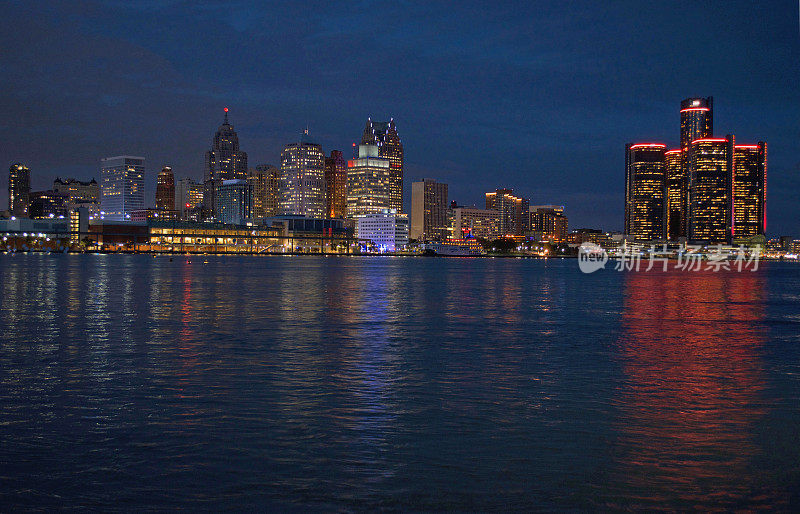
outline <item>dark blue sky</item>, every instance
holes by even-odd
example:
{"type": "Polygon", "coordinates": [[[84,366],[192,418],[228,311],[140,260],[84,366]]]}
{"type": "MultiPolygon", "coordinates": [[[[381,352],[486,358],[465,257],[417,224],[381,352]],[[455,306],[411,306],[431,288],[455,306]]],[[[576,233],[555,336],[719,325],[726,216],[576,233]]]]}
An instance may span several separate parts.
{"type": "MultiPolygon", "coordinates": [[[[251,164],[277,163],[283,144],[297,139],[306,125],[325,151],[348,148],[360,135],[366,118],[395,118],[405,149],[407,198],[412,180],[429,176],[450,184],[450,197],[463,204],[482,204],[484,191],[507,186],[539,203],[565,204],[572,227],[622,228],[624,145],[630,141],[661,141],[676,146],[679,133],[679,101],[685,97],[714,95],[716,134],[734,133],[741,142],[769,142],[768,233],[800,236],[800,43],[797,1],[641,2],[282,2],[74,1],[1,2],[4,15],[0,21],[0,107],[0,164],[22,161],[32,168],[33,188],[48,188],[55,176],[99,177],[99,158],[124,153],[147,157],[149,199],[153,196],[156,169],[171,164],[177,176],[202,177],[203,157],[226,106],[251,164]]],[[[0,205],[8,206],[5,180],[0,205]]]]}

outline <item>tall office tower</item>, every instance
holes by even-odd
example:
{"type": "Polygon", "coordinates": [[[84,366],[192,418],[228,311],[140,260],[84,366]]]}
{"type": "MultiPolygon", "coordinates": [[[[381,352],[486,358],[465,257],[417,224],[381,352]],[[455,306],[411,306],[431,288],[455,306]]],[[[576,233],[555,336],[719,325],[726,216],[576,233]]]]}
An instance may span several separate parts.
{"type": "Polygon", "coordinates": [[[279,213],[285,215],[302,215],[312,218],[324,218],[325,212],[324,155],[321,146],[310,141],[308,131],[305,130],[299,143],[291,143],[286,146],[281,155],[281,190],[279,204],[279,213]]]}
{"type": "Polygon", "coordinates": [[[666,196],[665,213],[666,235],[667,239],[673,241],[686,235],[686,209],[687,187],[686,168],[683,164],[682,149],[673,149],[665,152],[666,180],[666,196]]]}
{"type": "Polygon", "coordinates": [[[359,144],[358,151],[358,157],[348,162],[347,187],[347,202],[346,215],[349,220],[362,215],[380,213],[384,210],[389,208],[390,182],[390,162],[388,158],[380,157],[378,146],[373,143],[359,144]]]}
{"type": "Polygon", "coordinates": [[[664,239],[665,233],[665,199],[666,183],[665,144],[626,144],[625,222],[624,227],[624,233],[637,241],[652,241],[664,239]]]}
{"type": "Polygon", "coordinates": [[[156,199],[156,209],[163,210],[174,210],[175,206],[175,185],[173,172],[171,167],[165,165],[159,173],[157,177],[156,199]]]}
{"type": "Polygon", "coordinates": [[[713,97],[707,98],[688,98],[681,101],[680,108],[681,121],[680,140],[681,149],[686,153],[692,141],[699,139],[713,137],[713,97]]]}
{"type": "Polygon", "coordinates": [[[513,189],[498,189],[493,192],[486,193],[486,209],[499,211],[500,225],[499,227],[501,236],[512,235],[524,235],[529,229],[530,217],[529,213],[530,207],[528,198],[513,196],[513,189]]]}
{"type": "Polygon", "coordinates": [[[530,230],[536,233],[544,240],[559,242],[566,241],[568,229],[568,220],[564,213],[564,206],[553,205],[530,206],[530,230]]]}
{"type": "Polygon", "coordinates": [[[343,157],[342,151],[332,150],[330,157],[325,158],[326,209],[326,217],[333,219],[336,218],[342,218],[346,217],[347,197],[346,191],[347,185],[347,162],[343,157]]]}
{"type": "Polygon", "coordinates": [[[61,179],[58,176],[53,183],[53,192],[68,195],[68,203],[71,207],[80,204],[100,203],[100,186],[94,178],[89,181],[81,181],[73,178],[61,179]]]}
{"type": "Polygon", "coordinates": [[[764,234],[766,229],[766,186],[767,164],[767,146],[765,142],[759,142],[755,145],[734,145],[733,181],[733,217],[732,238],[745,238],[764,234]]]}
{"type": "Polygon", "coordinates": [[[404,152],[402,143],[397,132],[394,121],[392,117],[388,122],[373,122],[369,118],[360,144],[368,144],[372,141],[379,146],[379,156],[388,158],[390,162],[390,182],[389,201],[392,209],[396,209],[398,213],[403,213],[403,170],[404,152]]]}
{"type": "Polygon", "coordinates": [[[431,179],[425,179],[421,181],[412,183],[410,238],[420,241],[440,241],[445,239],[449,236],[448,221],[448,185],[444,183],[439,183],[431,179]]]}
{"type": "Polygon", "coordinates": [[[255,169],[250,171],[248,180],[253,188],[253,218],[259,220],[278,215],[278,202],[280,191],[280,169],[270,164],[264,165],[257,165],[255,169]]]}
{"type": "Polygon", "coordinates": [[[730,242],[732,223],[732,182],[734,135],[729,135],[725,138],[703,138],[693,141],[690,145],[687,159],[689,175],[688,222],[688,238],[691,242],[714,244],[730,242]]]}
{"type": "Polygon", "coordinates": [[[173,209],[178,211],[181,219],[196,218],[199,210],[202,208],[204,188],[204,184],[196,182],[189,178],[182,178],[177,181],[175,188],[175,201],[173,209]]]}
{"type": "Polygon", "coordinates": [[[101,208],[106,219],[119,221],[130,220],[132,211],[145,209],[145,183],[144,179],[145,173],[145,158],[123,155],[101,159],[101,208]]]}
{"type": "Polygon", "coordinates": [[[247,180],[247,153],[240,150],[238,136],[233,127],[228,120],[228,108],[224,108],[225,115],[223,123],[218,129],[213,139],[212,148],[205,155],[204,194],[204,210],[206,216],[211,217],[216,216],[216,189],[226,180],[247,180]]]}
{"type": "Polygon", "coordinates": [[[30,169],[26,166],[20,163],[15,163],[10,166],[9,173],[8,195],[9,201],[9,210],[12,215],[21,217],[28,216],[28,212],[30,199],[30,169]]]}
{"type": "Polygon", "coordinates": [[[244,224],[246,220],[252,217],[252,189],[247,180],[224,180],[217,188],[217,200],[218,212],[217,219],[223,223],[240,225],[244,224]]]}

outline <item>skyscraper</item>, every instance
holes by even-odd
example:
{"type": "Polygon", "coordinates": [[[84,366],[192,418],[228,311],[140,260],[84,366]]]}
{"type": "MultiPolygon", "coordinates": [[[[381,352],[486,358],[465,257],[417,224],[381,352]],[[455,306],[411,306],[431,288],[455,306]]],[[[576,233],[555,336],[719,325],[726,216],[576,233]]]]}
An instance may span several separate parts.
{"type": "Polygon", "coordinates": [[[89,181],[82,181],[72,178],[68,178],[63,180],[58,177],[53,181],[53,191],[57,193],[66,194],[69,198],[68,202],[71,207],[80,204],[100,203],[100,186],[94,178],[89,181]]]}
{"type": "Polygon", "coordinates": [[[205,155],[204,194],[204,210],[207,217],[216,216],[216,189],[226,180],[247,180],[247,153],[240,150],[238,136],[233,127],[228,120],[228,110],[226,106],[223,124],[218,129],[213,139],[212,148],[205,155]]]}
{"type": "Polygon", "coordinates": [[[392,117],[388,122],[373,122],[368,119],[366,128],[362,136],[361,144],[369,144],[373,142],[378,145],[380,157],[388,158],[390,163],[389,178],[390,183],[389,198],[390,207],[399,213],[403,213],[403,170],[404,152],[402,143],[397,132],[394,121],[392,117]]]}
{"type": "Polygon", "coordinates": [[[531,226],[530,229],[543,239],[556,242],[561,242],[566,241],[568,229],[568,219],[564,214],[564,206],[556,205],[541,205],[530,207],[531,226]]]}
{"type": "Polygon", "coordinates": [[[624,233],[637,241],[652,241],[664,239],[666,174],[665,163],[665,145],[652,143],[626,145],[625,221],[624,228],[624,233]]]}
{"type": "Polygon", "coordinates": [[[688,151],[689,146],[693,140],[713,137],[713,97],[705,98],[688,98],[681,101],[680,108],[680,113],[681,117],[680,124],[680,141],[681,149],[684,153],[688,151]]]}
{"type": "Polygon", "coordinates": [[[159,173],[157,177],[156,199],[156,209],[163,210],[175,210],[175,185],[173,172],[171,167],[165,165],[159,173]]]}
{"type": "Polygon", "coordinates": [[[486,193],[485,197],[486,201],[485,205],[486,209],[498,211],[500,223],[499,226],[501,236],[514,235],[522,236],[529,230],[530,217],[529,212],[530,207],[528,198],[518,197],[513,195],[513,189],[497,189],[496,191],[486,193]]]}
{"type": "Polygon", "coordinates": [[[257,165],[255,169],[250,171],[248,181],[251,183],[253,191],[253,218],[259,220],[268,217],[277,216],[279,212],[278,208],[280,192],[280,178],[281,174],[280,169],[270,164],[257,165]]]}
{"type": "Polygon", "coordinates": [[[358,146],[358,157],[348,162],[347,187],[347,204],[346,215],[348,219],[354,219],[360,215],[379,213],[389,208],[389,198],[390,180],[389,176],[390,162],[388,158],[380,157],[377,143],[365,143],[358,146]]]}
{"type": "Polygon", "coordinates": [[[420,241],[440,241],[445,239],[449,236],[448,221],[448,184],[437,182],[431,179],[424,179],[418,182],[412,182],[410,238],[420,241]]]}
{"type": "Polygon", "coordinates": [[[10,166],[9,173],[9,182],[8,187],[9,205],[8,209],[13,216],[23,217],[28,216],[28,212],[30,199],[30,169],[26,166],[20,163],[15,163],[10,166]]]}
{"type": "Polygon", "coordinates": [[[326,216],[329,218],[344,218],[346,215],[347,199],[346,191],[347,185],[347,162],[343,157],[342,151],[333,150],[328,158],[325,159],[326,208],[326,216]]]}
{"type": "Polygon", "coordinates": [[[189,178],[182,178],[177,181],[175,193],[175,202],[174,209],[178,211],[180,219],[193,219],[197,221],[199,217],[199,211],[202,207],[204,188],[203,184],[196,182],[189,178]]]}
{"type": "Polygon", "coordinates": [[[247,180],[224,180],[221,184],[217,186],[217,202],[218,210],[217,219],[223,223],[240,225],[244,224],[245,220],[252,217],[252,189],[247,180]]]}
{"type": "Polygon", "coordinates": [[[323,218],[325,214],[325,200],[324,155],[321,146],[310,141],[308,130],[305,130],[299,143],[292,143],[287,145],[281,155],[281,189],[279,210],[282,215],[302,215],[312,218],[323,218]]]}
{"type": "Polygon", "coordinates": [[[690,144],[687,162],[689,167],[688,238],[691,242],[714,244],[730,242],[732,223],[732,181],[734,136],[730,135],[725,138],[703,138],[695,140],[690,144]]]}
{"type": "Polygon", "coordinates": [[[755,145],[734,145],[733,185],[733,215],[732,238],[745,238],[764,234],[766,229],[766,185],[767,163],[767,146],[765,142],[760,142],[755,145]]]}
{"type": "Polygon", "coordinates": [[[130,216],[133,211],[145,209],[145,188],[144,184],[145,168],[145,158],[123,155],[101,159],[101,208],[106,219],[119,221],[130,220],[130,216]]]}
{"type": "Polygon", "coordinates": [[[665,212],[666,236],[668,240],[675,240],[681,237],[685,237],[686,231],[686,210],[687,188],[686,167],[683,163],[683,153],[681,149],[665,151],[666,181],[666,201],[665,212]]]}

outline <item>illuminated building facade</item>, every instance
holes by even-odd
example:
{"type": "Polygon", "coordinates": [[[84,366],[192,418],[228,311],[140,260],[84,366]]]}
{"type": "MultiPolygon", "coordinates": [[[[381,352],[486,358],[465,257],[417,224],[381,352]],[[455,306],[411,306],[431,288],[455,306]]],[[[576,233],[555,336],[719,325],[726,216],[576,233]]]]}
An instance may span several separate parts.
{"type": "Polygon", "coordinates": [[[436,182],[432,179],[422,179],[424,180],[412,183],[410,238],[419,241],[441,241],[447,239],[450,233],[448,221],[448,184],[436,182]]]}
{"type": "Polygon", "coordinates": [[[687,205],[686,205],[688,186],[686,172],[687,168],[683,163],[683,153],[681,149],[665,151],[666,181],[666,198],[665,216],[666,234],[668,240],[676,240],[680,237],[685,237],[686,233],[687,205]]]}
{"type": "Polygon", "coordinates": [[[408,215],[399,213],[393,209],[384,209],[380,212],[360,215],[356,218],[355,237],[363,241],[368,241],[374,244],[380,251],[395,251],[403,249],[408,243],[409,237],[409,224],[408,215]]]}
{"type": "Polygon", "coordinates": [[[247,180],[247,153],[240,150],[238,136],[233,127],[228,120],[228,109],[224,108],[225,115],[223,123],[218,129],[213,139],[212,148],[205,155],[204,192],[203,208],[207,217],[215,217],[217,212],[216,192],[225,180],[247,180]]]}
{"type": "Polygon", "coordinates": [[[82,181],[71,178],[64,179],[56,178],[53,183],[53,191],[57,193],[68,195],[68,203],[72,206],[77,204],[96,203],[100,203],[100,186],[94,178],[89,181],[82,181]]]}
{"type": "Polygon", "coordinates": [[[734,137],[730,135],[725,138],[704,138],[695,140],[690,144],[687,162],[689,167],[688,230],[688,239],[693,242],[713,244],[726,243],[731,241],[732,217],[732,176],[734,152],[734,137]]]}
{"type": "Polygon", "coordinates": [[[325,214],[325,185],[324,154],[320,145],[311,142],[308,136],[308,130],[305,130],[299,143],[291,143],[286,146],[281,155],[281,184],[279,206],[279,215],[302,215],[312,218],[323,218],[325,214]]]}
{"type": "Polygon", "coordinates": [[[561,242],[566,241],[568,230],[568,220],[564,213],[564,207],[556,205],[540,205],[530,207],[530,230],[539,236],[542,240],[546,240],[554,242],[561,242]]]}
{"type": "Polygon", "coordinates": [[[379,149],[378,155],[388,159],[390,164],[389,175],[389,205],[391,209],[396,209],[398,213],[404,212],[403,179],[403,163],[404,159],[403,146],[398,134],[393,118],[386,122],[373,122],[368,118],[367,127],[362,136],[361,144],[376,144],[379,149]]]}
{"type": "Polygon", "coordinates": [[[347,162],[344,158],[342,152],[338,150],[333,150],[330,156],[325,159],[326,208],[326,217],[333,219],[342,219],[346,217],[347,199],[347,175],[348,169],[347,162]]]}
{"type": "Polygon", "coordinates": [[[200,217],[200,212],[203,203],[204,184],[196,182],[189,178],[182,178],[177,181],[175,188],[175,202],[174,209],[178,211],[178,215],[180,219],[191,219],[198,220],[200,217]]]}
{"type": "MultiPolygon", "coordinates": [[[[390,162],[388,158],[380,157],[378,146],[372,143],[358,145],[358,157],[348,162],[347,185],[347,204],[346,215],[348,219],[354,219],[360,215],[380,213],[389,208],[390,184],[390,162]]],[[[369,124],[365,131],[370,130],[369,124]]]]}
{"type": "Polygon", "coordinates": [[[250,182],[253,194],[253,219],[258,220],[278,215],[278,211],[280,191],[280,181],[281,173],[280,169],[273,165],[268,164],[264,165],[258,165],[254,170],[250,170],[248,181],[250,182]]]}
{"type": "Polygon", "coordinates": [[[529,200],[525,198],[513,196],[513,189],[498,189],[493,192],[486,193],[485,204],[487,210],[496,210],[499,214],[500,225],[499,228],[502,236],[509,235],[514,235],[519,236],[523,235],[529,230],[530,214],[529,200]]]}
{"type": "Polygon", "coordinates": [[[8,209],[12,216],[23,217],[28,215],[30,196],[30,169],[26,166],[20,163],[13,163],[9,169],[9,180],[8,189],[9,207],[8,209]]]}
{"type": "Polygon", "coordinates": [[[733,184],[733,215],[732,238],[746,238],[758,235],[764,235],[766,228],[766,185],[767,163],[767,145],[763,141],[753,145],[734,145],[733,184]]]}
{"type": "Polygon", "coordinates": [[[665,197],[666,185],[665,144],[647,143],[645,144],[626,144],[625,214],[625,234],[637,241],[655,241],[665,239],[665,197]]]}
{"type": "Polygon", "coordinates": [[[452,209],[453,213],[453,221],[452,236],[454,239],[475,238],[482,238],[491,240],[500,238],[503,233],[500,229],[500,216],[498,210],[484,209],[480,209],[472,207],[456,207],[452,209]]]}
{"type": "Polygon", "coordinates": [[[31,193],[28,213],[30,218],[36,219],[51,218],[62,218],[68,215],[69,208],[68,203],[69,197],[65,194],[57,193],[51,190],[41,191],[31,193]]]}
{"type": "Polygon", "coordinates": [[[120,221],[130,220],[130,212],[145,209],[145,184],[144,180],[145,172],[145,158],[123,155],[101,159],[101,209],[104,213],[105,219],[120,221]]]}
{"type": "Polygon", "coordinates": [[[252,218],[252,188],[250,183],[246,180],[225,180],[217,188],[217,203],[218,209],[217,218],[221,223],[239,225],[244,224],[246,220],[252,218]]]}
{"type": "Polygon", "coordinates": [[[157,177],[156,198],[156,209],[163,210],[175,210],[175,185],[173,172],[171,167],[165,165],[159,173],[157,177]]]}
{"type": "Polygon", "coordinates": [[[688,98],[681,101],[680,108],[680,144],[682,152],[687,152],[692,141],[700,139],[713,137],[713,97],[705,98],[688,98]]]}

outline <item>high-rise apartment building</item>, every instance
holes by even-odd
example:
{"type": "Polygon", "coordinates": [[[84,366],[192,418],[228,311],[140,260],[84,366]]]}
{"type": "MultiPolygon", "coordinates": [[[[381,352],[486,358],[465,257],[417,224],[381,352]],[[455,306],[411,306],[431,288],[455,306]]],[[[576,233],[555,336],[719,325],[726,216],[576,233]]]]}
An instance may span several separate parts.
{"type": "Polygon", "coordinates": [[[625,222],[624,233],[637,241],[654,241],[664,239],[666,175],[665,154],[665,145],[661,144],[649,143],[645,144],[626,144],[625,222]]]}
{"type": "Polygon", "coordinates": [[[240,225],[244,224],[246,220],[252,217],[252,189],[247,180],[225,180],[217,188],[217,200],[218,212],[217,219],[223,223],[240,225]]]}
{"type": "Polygon", "coordinates": [[[767,163],[767,145],[763,141],[753,145],[734,145],[733,184],[733,207],[732,238],[746,238],[758,235],[764,235],[766,228],[766,185],[767,163]]]}
{"type": "Polygon", "coordinates": [[[390,208],[395,209],[400,213],[404,212],[403,199],[403,185],[404,151],[402,143],[397,132],[394,121],[392,117],[388,122],[374,122],[368,119],[366,128],[362,136],[361,144],[377,144],[379,151],[378,156],[387,158],[390,162],[389,179],[389,200],[390,208]]]}
{"type": "Polygon", "coordinates": [[[216,189],[226,180],[247,180],[247,153],[240,150],[238,136],[234,128],[228,121],[228,111],[226,107],[223,124],[219,126],[213,140],[212,147],[205,155],[204,192],[204,209],[206,216],[211,217],[216,216],[216,189]]]}
{"type": "Polygon", "coordinates": [[[332,150],[330,157],[325,158],[326,209],[326,217],[333,219],[336,218],[345,218],[346,214],[347,200],[347,162],[344,158],[342,152],[338,150],[332,150]]]}
{"type": "Polygon", "coordinates": [[[358,151],[358,157],[348,162],[347,191],[347,204],[346,215],[348,219],[354,219],[360,215],[380,213],[389,208],[390,182],[390,162],[388,158],[379,156],[379,147],[373,143],[359,144],[358,151]]]}
{"type": "Polygon", "coordinates": [[[101,206],[105,219],[120,221],[130,220],[132,211],[145,209],[145,157],[123,155],[101,159],[101,206]]]}
{"type": "Polygon", "coordinates": [[[564,206],[554,205],[539,205],[530,207],[530,230],[540,237],[544,240],[556,242],[563,242],[567,240],[568,224],[568,220],[564,213],[564,206]]]}
{"type": "Polygon", "coordinates": [[[173,172],[171,167],[165,165],[159,173],[157,177],[156,198],[156,209],[161,210],[174,210],[175,206],[175,185],[173,172]]]}
{"type": "Polygon", "coordinates": [[[489,209],[480,209],[473,207],[455,207],[452,209],[453,215],[452,236],[454,239],[475,238],[481,238],[491,240],[497,239],[506,233],[501,233],[500,226],[500,214],[497,210],[489,209]]]}
{"type": "Polygon", "coordinates": [[[514,196],[512,189],[497,189],[496,191],[486,193],[486,209],[495,210],[499,213],[501,235],[524,235],[529,229],[530,216],[529,213],[529,200],[526,198],[514,196]]]}
{"type": "Polygon", "coordinates": [[[730,135],[725,138],[703,138],[693,141],[689,147],[687,163],[689,167],[688,228],[688,238],[691,242],[714,244],[730,242],[732,223],[732,176],[734,153],[734,136],[730,135]]]}
{"type": "Polygon", "coordinates": [[[8,195],[9,201],[9,207],[8,209],[13,216],[22,217],[28,216],[28,212],[30,199],[30,169],[26,166],[20,163],[15,163],[10,166],[9,173],[8,195]]]}
{"type": "Polygon", "coordinates": [[[412,183],[410,238],[420,241],[441,241],[447,238],[449,234],[448,221],[448,184],[440,183],[432,179],[422,179],[424,180],[412,183]]]}
{"type": "Polygon", "coordinates": [[[665,151],[666,189],[665,197],[666,235],[668,240],[676,240],[680,237],[685,237],[686,231],[687,208],[686,203],[687,199],[688,183],[686,173],[687,168],[683,162],[683,153],[681,149],[665,151]]]}
{"type": "Polygon", "coordinates": [[[279,214],[280,179],[281,175],[280,169],[273,165],[269,164],[257,165],[255,169],[250,171],[248,180],[251,184],[253,191],[253,219],[260,220],[269,217],[273,217],[279,214]]]}
{"type": "Polygon", "coordinates": [[[324,155],[321,146],[312,142],[309,137],[308,130],[305,129],[300,142],[287,144],[281,155],[281,190],[279,204],[279,215],[301,215],[313,218],[323,218],[325,214],[325,202],[324,155]]]}

